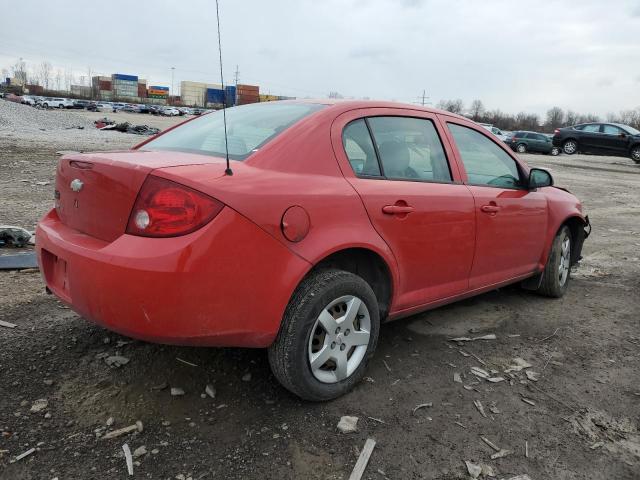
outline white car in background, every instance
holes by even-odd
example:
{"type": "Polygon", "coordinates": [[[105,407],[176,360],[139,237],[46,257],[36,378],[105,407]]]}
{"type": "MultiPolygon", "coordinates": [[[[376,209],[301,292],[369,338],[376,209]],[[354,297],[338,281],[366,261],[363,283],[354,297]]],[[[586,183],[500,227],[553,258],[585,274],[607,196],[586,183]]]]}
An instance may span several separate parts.
{"type": "Polygon", "coordinates": [[[490,132],[499,139],[504,142],[510,137],[498,128],[490,124],[482,123],[480,125],[490,132]]]}
{"type": "Polygon", "coordinates": [[[31,96],[26,95],[22,97],[21,103],[24,104],[33,106],[36,104],[36,100],[35,98],[31,96]]]}
{"type": "Polygon", "coordinates": [[[113,106],[109,103],[98,103],[97,105],[96,103],[95,111],[98,112],[113,112],[114,110],[113,106]]]}
{"type": "Polygon", "coordinates": [[[164,107],[162,110],[162,115],[169,116],[176,116],[180,115],[180,111],[177,108],[173,107],[164,107]]]}
{"type": "Polygon", "coordinates": [[[63,98],[52,97],[44,98],[40,104],[43,108],[73,108],[73,102],[67,99],[63,98]]]}

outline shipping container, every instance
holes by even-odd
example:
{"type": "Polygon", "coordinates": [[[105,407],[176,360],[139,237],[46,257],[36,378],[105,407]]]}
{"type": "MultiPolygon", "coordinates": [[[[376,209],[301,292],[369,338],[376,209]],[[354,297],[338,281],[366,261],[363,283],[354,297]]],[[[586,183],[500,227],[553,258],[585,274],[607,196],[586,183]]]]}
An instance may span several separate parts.
{"type": "Polygon", "coordinates": [[[99,90],[110,90],[112,89],[112,85],[111,81],[107,81],[101,80],[98,82],[98,86],[99,90]]]}
{"type": "Polygon", "coordinates": [[[115,80],[120,80],[125,81],[136,82],[136,84],[138,80],[138,76],[133,75],[121,74],[113,74],[112,77],[115,80]]]}

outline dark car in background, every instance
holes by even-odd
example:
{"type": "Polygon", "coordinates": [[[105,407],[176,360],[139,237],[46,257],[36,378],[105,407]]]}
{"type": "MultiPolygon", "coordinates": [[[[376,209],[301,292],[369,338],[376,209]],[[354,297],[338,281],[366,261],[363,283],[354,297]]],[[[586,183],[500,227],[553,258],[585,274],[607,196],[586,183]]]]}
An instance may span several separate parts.
{"type": "Polygon", "coordinates": [[[511,149],[519,153],[534,152],[549,154],[554,156],[560,154],[560,148],[554,145],[551,138],[544,134],[528,131],[516,131],[504,142],[511,147],[511,149]]]}
{"type": "Polygon", "coordinates": [[[569,155],[579,152],[604,155],[629,157],[640,165],[640,131],[627,125],[612,123],[587,123],[564,128],[556,129],[554,133],[553,142],[554,146],[562,148],[563,152],[569,155]]]}
{"type": "Polygon", "coordinates": [[[74,100],[73,102],[73,106],[70,108],[77,109],[85,109],[92,103],[88,100],[74,100]]]}

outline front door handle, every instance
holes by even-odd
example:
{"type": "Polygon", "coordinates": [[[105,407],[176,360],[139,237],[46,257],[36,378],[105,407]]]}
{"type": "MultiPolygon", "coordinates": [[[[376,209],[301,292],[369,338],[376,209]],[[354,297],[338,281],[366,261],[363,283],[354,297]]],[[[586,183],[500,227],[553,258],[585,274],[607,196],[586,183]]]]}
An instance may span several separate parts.
{"type": "Polygon", "coordinates": [[[412,212],[415,210],[414,207],[407,205],[386,205],[382,207],[383,213],[388,214],[407,214],[412,212]]]}
{"type": "Polygon", "coordinates": [[[498,213],[500,209],[500,207],[496,205],[484,205],[481,207],[481,211],[485,213],[494,214],[498,213]]]}

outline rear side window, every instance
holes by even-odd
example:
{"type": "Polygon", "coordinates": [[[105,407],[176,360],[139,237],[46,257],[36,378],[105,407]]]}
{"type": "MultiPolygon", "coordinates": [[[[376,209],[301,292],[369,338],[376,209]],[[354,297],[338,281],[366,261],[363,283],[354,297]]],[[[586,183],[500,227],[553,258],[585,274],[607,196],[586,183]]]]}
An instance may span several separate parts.
{"type": "Polygon", "coordinates": [[[585,132],[596,133],[600,131],[600,124],[588,124],[590,125],[585,125],[581,130],[585,132]]]}
{"type": "Polygon", "coordinates": [[[357,175],[362,176],[381,176],[381,174],[374,146],[364,119],[358,119],[348,124],[343,131],[343,144],[348,158],[352,168],[357,175]]]}
{"type": "MultiPolygon", "coordinates": [[[[227,131],[227,139],[230,159],[243,160],[293,124],[324,107],[324,105],[316,104],[268,102],[261,104],[252,104],[226,109],[227,131]]],[[[164,134],[144,145],[143,150],[179,151],[225,157],[225,138],[222,110],[200,117],[164,134]]]]}
{"type": "Polygon", "coordinates": [[[603,133],[607,134],[618,135],[624,132],[618,127],[612,125],[608,125],[606,124],[604,125],[603,126],[603,133]]]}
{"type": "Polygon", "coordinates": [[[388,116],[390,117],[372,117],[368,119],[369,124],[379,155],[383,174],[386,178],[401,180],[418,180],[442,182],[450,182],[452,178],[442,144],[432,121],[427,119],[388,116]]]}
{"type": "Polygon", "coordinates": [[[506,188],[520,188],[520,176],[516,162],[503,150],[492,141],[484,135],[470,128],[455,124],[448,123],[448,127],[453,137],[459,152],[467,174],[469,184],[480,185],[485,185],[506,188]]]}

